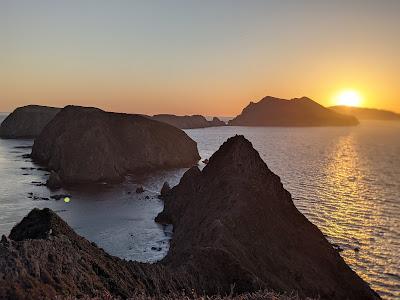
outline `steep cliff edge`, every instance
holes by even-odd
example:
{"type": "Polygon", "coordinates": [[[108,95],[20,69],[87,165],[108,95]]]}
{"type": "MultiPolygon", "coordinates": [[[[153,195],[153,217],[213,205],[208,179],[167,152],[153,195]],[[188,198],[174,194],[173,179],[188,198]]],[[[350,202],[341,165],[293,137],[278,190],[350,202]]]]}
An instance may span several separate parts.
{"type": "Polygon", "coordinates": [[[240,291],[254,290],[258,287],[268,287],[278,291],[296,291],[302,297],[320,297],[324,299],[373,299],[376,295],[361,278],[351,270],[318,229],[301,214],[294,205],[290,193],[284,189],[279,177],[271,172],[248,140],[241,136],[229,138],[210,159],[203,171],[194,166],[184,174],[179,184],[170,190],[164,197],[165,207],[156,220],[161,223],[172,223],[174,227],[174,235],[169,252],[164,260],[172,268],[180,268],[187,264],[209,290],[216,288],[227,290],[231,284],[235,283],[235,288],[240,291]]]}
{"type": "Polygon", "coordinates": [[[147,172],[158,169],[164,169],[178,167],[190,167],[200,159],[197,148],[197,144],[181,130],[166,124],[148,119],[142,116],[107,112],[94,108],[71,106],[67,106],[60,111],[35,140],[31,155],[34,160],[45,165],[56,172],[62,183],[68,184],[98,182],[103,181],[121,181],[125,174],[131,174],[147,172]]]}

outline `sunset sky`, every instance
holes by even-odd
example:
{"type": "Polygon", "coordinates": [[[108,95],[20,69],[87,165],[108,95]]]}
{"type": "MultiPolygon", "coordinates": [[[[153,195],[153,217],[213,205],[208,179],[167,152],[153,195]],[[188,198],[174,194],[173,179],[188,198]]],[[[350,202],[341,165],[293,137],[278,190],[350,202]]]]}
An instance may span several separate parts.
{"type": "Polygon", "coordinates": [[[10,111],[19,106],[33,103],[54,106],[73,104],[99,107],[107,110],[149,114],[164,113],[230,116],[238,114],[250,101],[257,101],[267,95],[288,98],[307,96],[326,106],[337,104],[337,94],[344,90],[357,91],[361,96],[361,106],[382,108],[400,112],[400,0],[322,1],[279,0],[275,1],[192,1],[188,0],[176,1],[106,1],[94,0],[38,1],[0,0],[0,111],[10,111]]]}

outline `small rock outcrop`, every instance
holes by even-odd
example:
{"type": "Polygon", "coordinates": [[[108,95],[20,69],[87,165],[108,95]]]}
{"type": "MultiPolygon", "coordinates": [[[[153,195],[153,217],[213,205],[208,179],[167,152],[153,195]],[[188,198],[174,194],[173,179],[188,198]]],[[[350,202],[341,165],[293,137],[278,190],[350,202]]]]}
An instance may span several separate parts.
{"type": "Polygon", "coordinates": [[[309,98],[305,97],[288,100],[267,96],[257,103],[251,102],[247,107],[243,109],[242,113],[228,122],[229,125],[236,126],[354,126],[360,124],[355,117],[341,114],[324,107],[309,98]]]}
{"type": "Polygon", "coordinates": [[[161,197],[163,197],[167,195],[171,189],[169,184],[168,182],[164,182],[164,183],[161,189],[160,193],[161,197]]]}
{"type": "Polygon", "coordinates": [[[62,184],[60,177],[55,171],[51,171],[51,172],[47,181],[46,182],[46,186],[50,188],[51,189],[57,189],[61,188],[62,184]]]}
{"type": "Polygon", "coordinates": [[[160,115],[155,115],[151,117],[151,119],[166,123],[178,128],[183,129],[189,129],[202,128],[220,126],[226,126],[225,122],[221,121],[215,116],[212,121],[208,121],[204,116],[198,115],[184,116],[180,116],[168,114],[158,114],[160,115]]]}
{"type": "Polygon", "coordinates": [[[6,118],[0,125],[0,138],[14,139],[23,138],[34,138],[38,136],[46,125],[49,123],[60,110],[59,108],[50,107],[35,105],[29,105],[27,106],[19,107],[16,109],[9,115],[6,118]]]}
{"type": "Polygon", "coordinates": [[[197,148],[197,144],[181,130],[169,125],[146,118],[142,116],[107,112],[94,108],[71,106],[67,106],[60,111],[35,140],[32,150],[31,156],[34,161],[45,165],[51,170],[55,171],[63,184],[73,184],[97,182],[110,182],[121,181],[125,174],[136,174],[148,172],[158,169],[164,169],[178,167],[190,167],[200,159],[197,148]]]}
{"type": "Polygon", "coordinates": [[[400,121],[400,114],[391,111],[369,108],[354,107],[344,106],[334,106],[329,108],[341,114],[349,115],[353,116],[360,120],[375,120],[396,121],[400,121]]]}
{"type": "Polygon", "coordinates": [[[144,193],[145,190],[144,189],[142,186],[138,186],[140,187],[137,187],[136,192],[137,193],[139,194],[144,193]]]}
{"type": "Polygon", "coordinates": [[[198,167],[193,167],[184,174],[179,184],[173,188],[164,198],[164,211],[160,213],[156,220],[161,223],[172,223],[174,228],[174,234],[169,251],[163,262],[172,268],[186,268],[196,275],[206,291],[227,290],[233,284],[238,292],[251,291],[267,287],[280,292],[295,291],[299,296],[326,299],[373,299],[379,297],[369,287],[344,261],[323,235],[319,229],[310,222],[296,208],[289,193],[283,187],[279,177],[270,171],[250,142],[242,136],[236,136],[228,139],[212,157],[201,172],[198,167]]]}
{"type": "Polygon", "coordinates": [[[212,117],[214,118],[210,121],[208,122],[212,125],[210,126],[216,127],[221,126],[225,126],[226,124],[225,122],[216,117],[212,117]]]}

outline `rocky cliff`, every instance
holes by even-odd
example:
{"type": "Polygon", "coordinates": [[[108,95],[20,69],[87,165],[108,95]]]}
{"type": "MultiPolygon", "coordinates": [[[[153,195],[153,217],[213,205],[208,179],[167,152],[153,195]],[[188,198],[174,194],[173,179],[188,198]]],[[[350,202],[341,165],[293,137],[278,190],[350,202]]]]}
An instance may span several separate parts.
{"type": "Polygon", "coordinates": [[[251,102],[247,107],[243,109],[242,113],[233,119],[229,121],[228,125],[239,126],[353,126],[359,123],[355,117],[341,114],[324,107],[309,98],[305,97],[288,100],[268,96],[256,103],[251,102]]]}
{"type": "Polygon", "coordinates": [[[54,117],[60,110],[59,108],[48,107],[44,106],[34,105],[27,105],[29,106],[20,107],[16,109],[1,123],[0,128],[0,138],[7,138],[11,139],[20,138],[34,138],[40,134],[43,129],[54,117]]]}
{"type": "MultiPolygon", "coordinates": [[[[12,230],[8,239],[3,236],[0,246],[0,298],[33,299],[52,298],[56,295],[68,295],[72,297],[93,296],[104,293],[116,297],[128,298],[138,294],[153,295],[157,298],[179,291],[193,291],[202,295],[246,293],[265,289],[298,294],[300,298],[313,297],[320,299],[380,299],[377,294],[349,268],[337,252],[331,246],[317,227],[310,223],[295,207],[290,195],[283,187],[278,176],[272,173],[249,142],[241,135],[229,139],[210,159],[208,165],[201,171],[195,166],[186,172],[178,185],[164,192],[165,209],[156,219],[161,223],[173,223],[174,233],[169,252],[163,260],[155,265],[124,261],[109,255],[73,232],[73,230],[50,210],[34,210],[12,230]]],[[[260,295],[257,299],[271,299],[260,295]]]]}
{"type": "Polygon", "coordinates": [[[182,131],[172,126],[146,118],[142,116],[107,112],[94,108],[67,106],[47,125],[36,139],[33,146],[31,155],[34,160],[47,166],[50,170],[54,170],[64,184],[107,181],[121,181],[126,173],[132,174],[147,172],[157,169],[163,169],[177,167],[190,167],[200,159],[197,148],[197,144],[182,131]]]}
{"type": "Polygon", "coordinates": [[[178,128],[185,129],[204,128],[209,127],[222,126],[226,126],[225,122],[221,121],[215,116],[212,121],[208,121],[205,117],[200,115],[184,116],[180,116],[168,114],[161,114],[157,115],[154,115],[151,119],[166,123],[178,128]]]}
{"type": "Polygon", "coordinates": [[[182,268],[182,264],[186,265],[190,272],[196,274],[204,289],[209,291],[228,290],[230,285],[235,284],[235,289],[241,292],[267,287],[277,291],[295,291],[302,297],[319,297],[323,299],[372,299],[377,296],[368,286],[344,261],[328,242],[318,228],[306,219],[296,208],[289,193],[283,187],[279,177],[271,172],[251,144],[242,135],[228,139],[212,157],[201,172],[196,166],[186,172],[178,185],[173,188],[164,197],[165,207],[156,220],[161,223],[172,223],[174,227],[174,236],[168,253],[163,262],[173,268],[182,268]]]}

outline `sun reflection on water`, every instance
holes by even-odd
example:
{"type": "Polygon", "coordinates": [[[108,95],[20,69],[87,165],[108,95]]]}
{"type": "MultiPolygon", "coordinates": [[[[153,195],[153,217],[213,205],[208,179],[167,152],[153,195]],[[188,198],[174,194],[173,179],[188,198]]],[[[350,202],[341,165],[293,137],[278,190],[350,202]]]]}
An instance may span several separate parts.
{"type": "MultiPolygon", "coordinates": [[[[316,212],[316,221],[321,229],[331,242],[339,246],[343,250],[341,254],[345,261],[352,266],[362,278],[371,283],[375,283],[384,276],[390,277],[390,272],[383,274],[380,270],[386,265],[385,253],[390,250],[378,245],[386,244],[384,241],[377,242],[378,239],[384,239],[383,228],[388,225],[384,223],[385,218],[378,205],[379,197],[378,191],[370,188],[372,187],[367,183],[374,179],[374,175],[368,167],[370,164],[364,161],[365,157],[360,156],[357,140],[351,132],[339,139],[333,147],[326,165],[325,176],[322,181],[322,187],[316,191],[317,197],[325,200],[319,203],[316,212]],[[335,190],[335,195],[324,192],[335,190]]],[[[386,285],[391,278],[385,278],[386,285]]]]}

